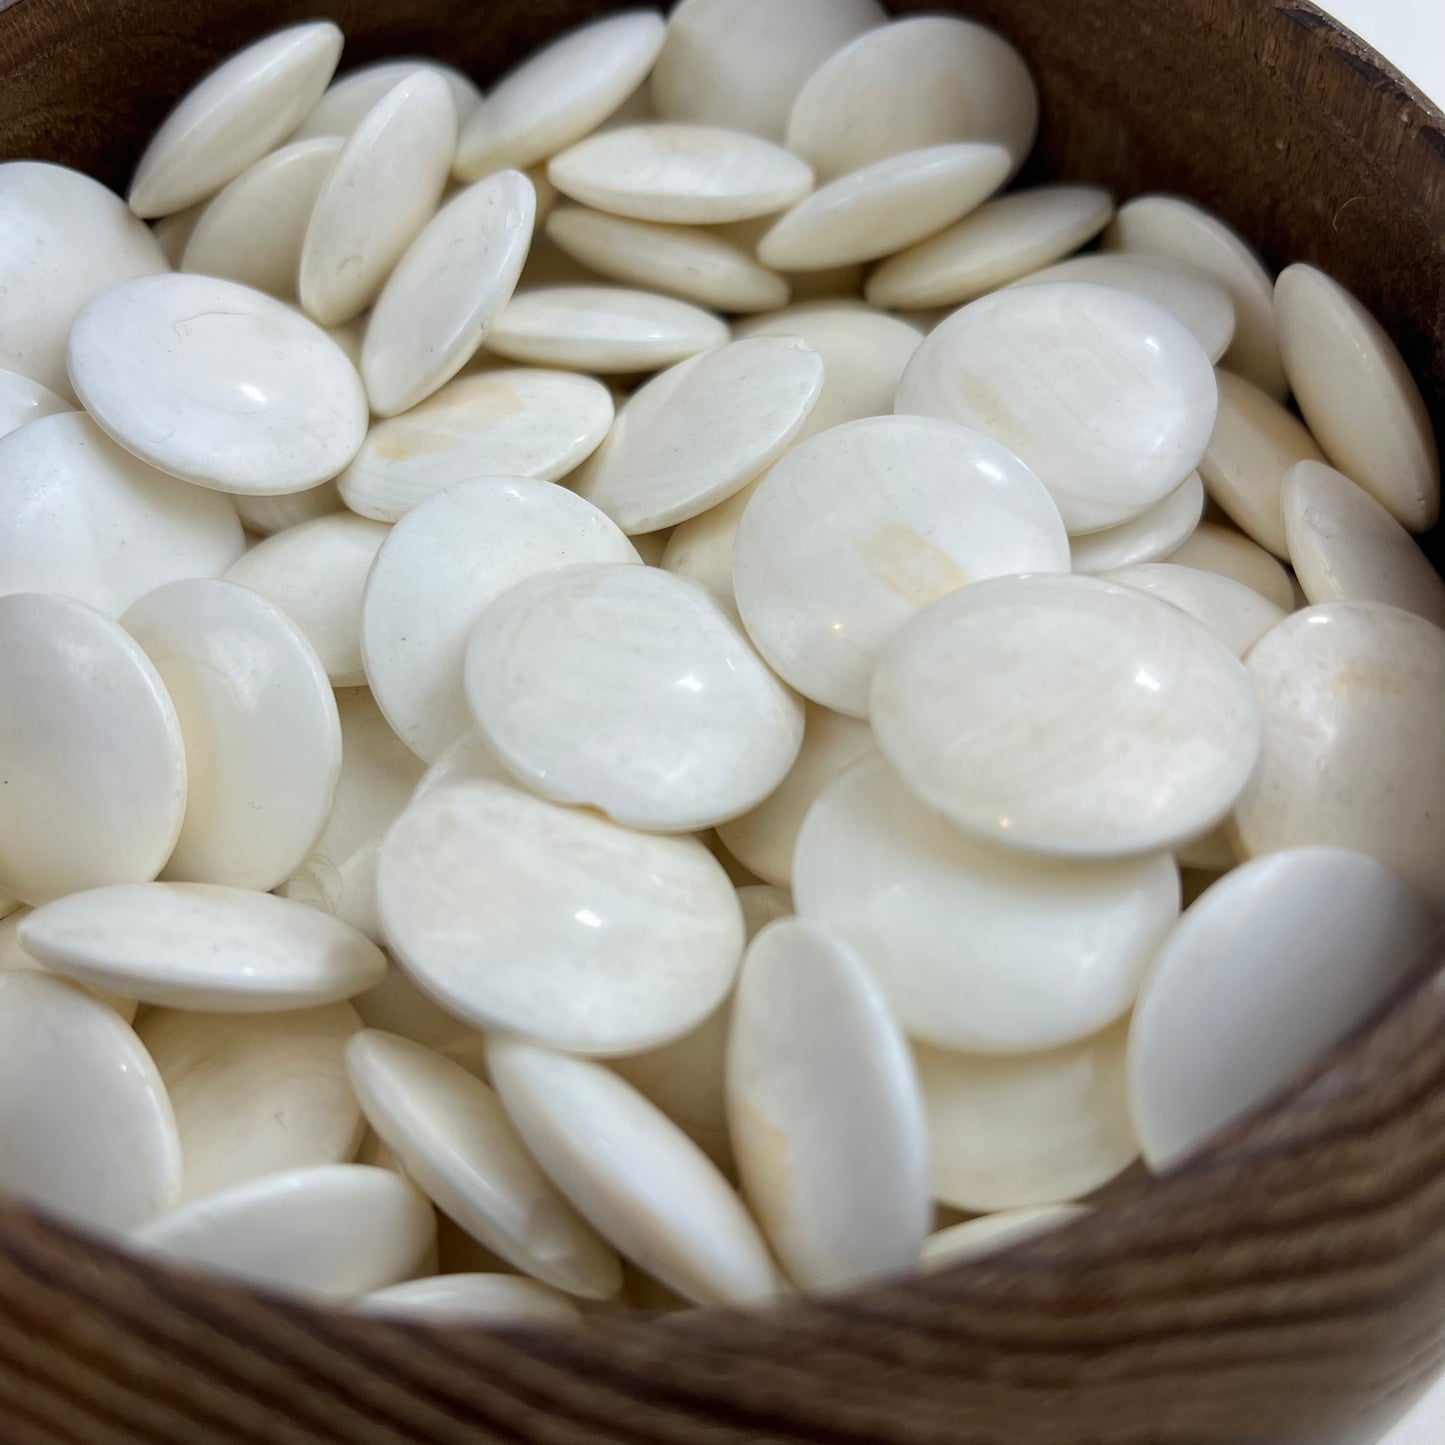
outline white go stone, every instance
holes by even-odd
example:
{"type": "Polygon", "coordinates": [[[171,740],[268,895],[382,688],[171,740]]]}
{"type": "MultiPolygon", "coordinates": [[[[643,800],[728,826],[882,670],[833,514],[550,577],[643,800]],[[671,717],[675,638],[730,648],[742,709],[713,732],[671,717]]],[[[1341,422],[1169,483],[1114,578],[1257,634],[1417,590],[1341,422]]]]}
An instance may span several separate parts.
{"type": "Polygon", "coordinates": [[[154,666],[123,628],[78,601],[45,594],[15,593],[0,601],[0,749],[0,889],[31,905],[102,884],[151,881],[160,872],[176,843],[186,805],[186,760],[176,711],[154,666]]]}
{"type": "Polygon", "coordinates": [[[704,122],[731,127],[782,141],[793,101],[803,83],[828,57],[860,33],[883,25],[888,17],[876,0],[792,0],[782,12],[769,0],[686,0],[674,7],[669,19],[666,42],[652,74],[651,92],[658,114],[668,119],[704,122]]]}
{"type": "Polygon", "coordinates": [[[1246,663],[1264,727],[1259,767],[1235,810],[1236,837],[1247,858],[1314,843],[1354,849],[1388,864],[1439,907],[1445,904],[1445,745],[1438,723],[1438,700],[1445,692],[1445,632],[1418,616],[1376,601],[1339,601],[1308,607],[1284,620],[1253,648],[1246,663]]]}
{"type": "Polygon", "coordinates": [[[150,883],[114,885],[83,890],[36,908],[21,924],[21,945],[48,966],[80,982],[166,1007],[245,1012],[300,1008],[343,1000],[377,984],[385,976],[386,958],[372,941],[336,918],[289,900],[242,888],[190,884],[150,883]]]}
{"type": "Polygon", "coordinates": [[[0,370],[0,440],[32,421],[72,410],[70,403],[38,382],[14,372],[0,370]]]}
{"type": "Polygon", "coordinates": [[[1129,1025],[1121,1023],[1104,1032],[1059,1049],[1010,1057],[985,1056],[918,1046],[915,1051],[928,1125],[934,1198],[959,1209],[982,1213],[1057,1204],[1084,1198],[1133,1164],[1140,1151],[1129,1114],[1126,1057],[1129,1025]]]}
{"type": "Polygon", "coordinates": [[[459,1065],[475,1076],[485,1080],[484,1038],[475,1028],[445,1012],[427,997],[400,967],[393,963],[381,983],[351,1001],[368,1029],[379,1030],[413,1041],[459,1065]]]}
{"type": "Polygon", "coordinates": [[[666,28],[660,15],[651,11],[634,11],[604,18],[569,31],[522,62],[496,82],[460,134],[455,166],[457,176],[469,181],[507,167],[523,168],[547,159],[592,132],[627,100],[645,79],[663,45],[666,28]]]}
{"type": "Polygon", "coordinates": [[[763,477],[747,506],[735,537],[732,589],[743,621],[765,659],[789,684],[822,706],[857,717],[867,716],[869,687],[876,660],[891,636],[918,611],[948,592],[985,578],[1022,573],[1068,572],[1069,544],[1058,509],[1042,483],[1003,446],[966,427],[924,416],[881,416],[844,424],[793,449],[763,477]]]}
{"type": "Polygon", "coordinates": [[[487,177],[454,196],[424,228],[404,253],[376,300],[365,335],[360,367],[374,413],[391,417],[417,404],[456,374],[472,356],[516,287],[533,233],[537,197],[531,181],[519,171],[509,169],[487,177]]]}
{"type": "Polygon", "coordinates": [[[1205,490],[1196,471],[1161,500],[1135,517],[1114,527],[1069,538],[1072,566],[1075,572],[1097,574],[1112,569],[1161,560],[1174,552],[1186,542],[1199,524],[1205,506],[1205,490]]]}
{"type": "Polygon", "coordinates": [[[347,1045],[347,1068],[369,1123],[412,1179],[449,1217],[504,1260],[556,1288],[591,1299],[608,1299],[619,1291],[623,1279],[616,1255],[575,1212],[526,1152],[492,1089],[459,1065],[412,1041],[368,1028],[347,1045]]]}
{"type": "Polygon", "coordinates": [[[350,461],[367,433],[367,404],[359,376],[340,348],[319,328],[282,302],[236,283],[215,278],[179,274],[141,278],[112,287],[81,310],[70,333],[71,381],[93,419],[125,448],[164,472],[222,491],[264,494],[302,490],[331,478],[350,461]]]}
{"type": "Polygon", "coordinates": [[[489,781],[516,785],[517,779],[501,762],[478,730],[473,726],[456,738],[425,771],[413,790],[411,801],[417,802],[432,793],[459,783],[473,781],[489,781]]]}
{"type": "Polygon", "coordinates": [[[412,410],[375,424],[355,458],[339,478],[340,495],[351,510],[380,521],[395,522],[421,502],[453,484],[481,477],[511,476],[556,481],[582,463],[606,436],[615,415],[611,393],[595,378],[569,372],[526,368],[504,368],[458,377],[412,410]]]}
{"type": "Polygon", "coordinates": [[[365,681],[360,642],[362,592],[373,561],[390,528],[380,523],[344,512],[321,517],[275,534],[250,549],[225,572],[226,580],[242,584],[266,598],[298,627],[318,656],[333,687],[357,687],[365,681]]]}
{"type": "Polygon", "coordinates": [[[321,137],[347,138],[378,102],[399,83],[418,70],[429,71],[444,80],[450,89],[459,126],[465,125],[482,101],[481,92],[471,79],[452,66],[430,59],[413,57],[375,63],[347,72],[332,83],[292,136],[293,141],[321,137]]]}
{"type": "Polygon", "coordinates": [[[1007,148],[1011,171],[1016,170],[1031,149],[1038,122],[1038,95],[1026,65],[1012,45],[986,26],[956,17],[922,16],[901,19],[861,34],[818,66],[798,91],[788,117],[786,143],[826,181],[892,155],[951,142],[985,141],[1007,148]]]}
{"type": "Polygon", "coordinates": [[[293,493],[284,493],[271,496],[233,496],[232,500],[246,530],[258,537],[265,537],[312,520],[342,511],[344,506],[334,481],[293,493]]]}
{"type": "Polygon", "coordinates": [[[323,94],[339,60],[344,39],[340,28],[328,20],[278,30],[233,55],[202,79],[171,111],[142,154],[130,187],[129,204],[136,215],[149,218],[175,213],[210,195],[257,161],[294,131],[323,94]]]}
{"type": "Polygon", "coordinates": [[[192,1201],[132,1232],[128,1241],[138,1250],[275,1290],[338,1299],[367,1294],[416,1275],[436,1241],[435,1215],[424,1195],[398,1174],[381,1168],[343,1164],[274,1173],[192,1201]]]}
{"type": "Polygon", "coordinates": [[[1156,948],[1180,911],[1180,883],[1173,859],[1163,852],[1123,861],[1085,862],[1039,858],[971,841],[912,798],[881,759],[861,760],[822,792],[798,834],[792,879],[799,914],[848,944],[875,976],[906,1031],[939,1047],[1014,1054],[1076,1041],[1118,1020],[1132,1005],[1156,948]]]}
{"type": "Polygon", "coordinates": [[[644,385],[623,405],[607,438],[570,481],[572,488],[629,533],[646,533],[697,516],[744,487],[777,459],[801,429],[823,386],[824,361],[798,338],[766,336],[740,340],[676,365],[644,385]]]}
{"type": "Polygon", "coordinates": [[[366,1295],[353,1305],[357,1313],[384,1318],[457,1325],[464,1324],[498,1326],[568,1323],[580,1319],[580,1312],[559,1292],[533,1280],[506,1274],[478,1273],[451,1273],[406,1281],[366,1295]]]}
{"type": "Polygon", "coordinates": [[[1440,514],[1440,461],[1432,423],[1417,385],[1393,341],[1364,304],[1332,278],[1310,265],[1294,264],[1283,271],[1275,283],[1275,311],[1286,372],[1302,414],[1330,461],[1374,496],[1411,532],[1424,532],[1435,526],[1440,514]]]}
{"type": "Polygon", "coordinates": [[[157,238],[111,190],[80,172],[42,162],[12,161],[0,165],[0,295],[4,295],[4,325],[0,329],[0,366],[33,379],[66,399],[73,395],[67,374],[66,346],[73,317],[94,295],[119,282],[170,270],[157,238]]]}
{"type": "Polygon", "coordinates": [[[606,373],[656,370],[722,345],[730,339],[727,325],[721,318],[692,304],[650,292],[611,286],[559,285],[523,291],[515,296],[495,321],[484,345],[496,355],[531,364],[606,373]]]}
{"type": "Polygon", "coordinates": [[[1260,749],[1260,720],[1247,675],[1226,646],[1191,616],[1140,592],[1084,576],[1038,576],[976,583],[936,602],[904,627],[885,651],[873,677],[871,719],[880,748],[916,796],[980,840],[1061,856],[1100,857],[1161,850],[1200,835],[1223,819],[1249,778],[1260,749]]]}
{"type": "Polygon", "coordinates": [[[1128,293],[1088,283],[1068,282],[1006,291],[972,303],[942,323],[921,343],[904,372],[896,400],[896,412],[941,417],[979,430],[1012,451],[1048,488],[1070,532],[1102,530],[1140,515],[1183,483],[1205,452],[1215,420],[1217,393],[1214,370],[1195,339],[1170,315],[1128,293]]]}
{"type": "Polygon", "coordinates": [[[1169,553],[1165,559],[1170,563],[1213,572],[1249,587],[1286,613],[1294,611],[1296,600],[1289,576],[1282,565],[1264,548],[1231,527],[1203,520],[1180,546],[1169,553]]]}
{"type": "Polygon", "coordinates": [[[1001,1211],[965,1221],[935,1232],[924,1241],[921,1268],[933,1270],[984,1258],[1048,1234],[1088,1214],[1089,1210],[1081,1205],[1051,1205],[1032,1208],[1001,1211]]]}
{"type": "Polygon", "coordinates": [[[470,633],[485,607],[518,582],[552,568],[590,563],[640,563],[635,550],[614,523],[584,499],[552,483],[501,477],[484,477],[445,489],[413,509],[395,526],[377,554],[363,598],[362,647],[368,681],[376,701],[399,736],[421,757],[430,762],[472,725],[462,684],[465,652],[470,633]]]}
{"type": "Polygon", "coordinates": [[[315,201],[343,143],[338,136],[293,142],[265,156],[231,182],[205,206],[192,229],[177,269],[232,280],[289,301],[297,297],[301,248],[315,201]]]}
{"type": "Polygon", "coordinates": [[[346,1074],[345,1047],[361,1025],[353,1008],[344,1002],[326,1006],[260,1014],[226,1014],[152,1008],[139,1024],[139,1036],[158,1069],[174,1108],[184,1167],[182,1198],[192,1200],[285,1170],[351,1162],[361,1140],[365,1121],[346,1074]]]}
{"type": "Polygon", "coordinates": [[[655,123],[598,132],[553,157],[547,168],[548,179],[564,194],[591,207],[636,219],[683,224],[715,224],[771,214],[796,203],[813,189],[813,173],[805,163],[778,145],[741,132],[711,126],[655,123]]]}
{"type": "Polygon", "coordinates": [[[489,1043],[488,1060],[495,1086],[515,1127],[540,1166],[594,1227],[626,1256],[671,1289],[698,1305],[764,1301],[777,1293],[778,1281],[765,1244],[738,1195],[698,1146],[636,1089],[603,1065],[498,1036],[489,1043]]]}
{"type": "Polygon", "coordinates": [[[478,780],[439,788],[407,808],[384,842],[378,873],[379,915],[393,951],[420,986],[448,1011],[486,1030],[517,1034],[579,1053],[620,1056],[660,1045],[689,1031],[711,1013],[731,987],[744,941],[738,901],[723,869],[695,838],[634,833],[588,811],[560,807],[507,784],[478,780]]]}
{"type": "Polygon", "coordinates": [[[188,783],[185,822],[164,872],[166,879],[269,890],[285,880],[311,852],[330,814],[341,766],[341,735],[334,696],[321,660],[297,626],[265,598],[234,582],[198,579],[167,584],[134,603],[121,620],[157,669],[174,704],[185,743],[188,783]]]}
{"type": "Polygon", "coordinates": [[[1135,1012],[1128,1049],[1130,1105],[1145,1160],[1157,1172],[1175,1165],[1220,1130],[1286,1087],[1328,1049],[1375,1012],[1429,955],[1438,938],[1438,917],[1428,901],[1384,864],[1358,853],[1330,847],[1303,847],[1260,858],[1234,869],[1191,905],[1160,950],[1135,1012]]]}
{"type": "Polygon", "coordinates": [[[180,1195],[182,1175],[181,1147],[171,1106],[158,1070],[133,1030],[110,1007],[63,980],[32,972],[0,972],[0,1127],[6,1143],[0,1154],[0,1189],[6,1195],[63,1216],[77,1226],[121,1231],[140,1225],[173,1206],[180,1195]]]}
{"type": "Polygon", "coordinates": [[[1445,583],[1406,531],[1379,502],[1341,473],[1315,462],[1301,462],[1286,472],[1282,493],[1283,516],[1290,557],[1306,596],[1311,603],[1353,600],[1385,602],[1415,613],[1445,628],[1445,583]]]}
{"type": "Polygon", "coordinates": [[[745,1196],[773,1250],[793,1282],[805,1289],[838,1289],[916,1267],[931,1220],[927,1136],[917,1080],[909,1050],[875,982],[849,949],[813,924],[786,918],[766,927],[750,945],[737,984],[727,1055],[727,1105],[731,1134],[745,1196]]]}
{"type": "Polygon", "coordinates": [[[872,272],[864,289],[868,300],[874,306],[915,308],[957,304],[975,298],[1070,255],[1105,228],[1114,210],[1108,191],[1085,185],[1051,185],[1017,191],[984,204],[944,231],[886,259],[872,272]]]}
{"type": "Polygon", "coordinates": [[[1223,221],[1188,200],[1169,195],[1153,194],[1134,198],[1121,207],[1104,238],[1105,249],[1183,262],[1210,275],[1229,292],[1235,311],[1235,334],[1222,359],[1222,364],[1281,402],[1289,395],[1274,318],[1272,278],[1248,243],[1223,221]]]}
{"type": "Polygon", "coordinates": [[[321,188],[306,231],[300,258],[299,295],[306,312],[323,325],[335,326],[361,313],[375,300],[392,269],[438,207],[449,173],[456,145],[456,112],[449,85],[434,72],[419,69],[401,80],[372,107],[346,141],[321,188]]]}
{"type": "Polygon", "coordinates": [[[1242,658],[1255,643],[1288,614],[1248,586],[1217,573],[1171,562],[1132,565],[1099,573],[1100,580],[1138,589],[1177,607],[1207,627],[1236,656],[1242,658]]]}
{"type": "MultiPolygon", "coordinates": [[[[48,975],[54,972],[24,948],[19,939],[19,927],[32,911],[15,901],[8,912],[0,900],[0,972],[31,972],[48,975]]],[[[139,1006],[137,1000],[124,998],[107,990],[91,988],[86,990],[113,1009],[126,1023],[134,1023],[139,1006]]]]}
{"type": "Polygon", "coordinates": [[[84,413],[67,412],[35,420],[0,441],[0,595],[25,591],[54,593],[80,600],[113,617],[155,587],[183,578],[219,576],[242,555],[246,545],[240,518],[230,498],[163,474],[115,444],[84,413]]]}
{"type": "Polygon", "coordinates": [[[1003,184],[1011,168],[1009,151],[989,143],[963,142],[913,150],[879,159],[833,180],[804,198],[779,218],[758,243],[758,256],[765,264],[779,269],[818,270],[883,257],[930,236],[979,206],[1003,184]]]}

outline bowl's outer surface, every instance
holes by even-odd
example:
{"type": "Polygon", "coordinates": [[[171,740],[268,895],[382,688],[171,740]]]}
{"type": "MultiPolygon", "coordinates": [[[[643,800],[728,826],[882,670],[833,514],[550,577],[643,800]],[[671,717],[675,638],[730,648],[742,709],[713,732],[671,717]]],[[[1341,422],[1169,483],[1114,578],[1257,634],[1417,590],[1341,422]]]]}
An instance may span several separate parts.
{"type": "MultiPolygon", "coordinates": [[[[0,1205],[0,1441],[390,1445],[406,1442],[826,1442],[832,1445],[1349,1445],[1375,1439],[1445,1358],[1445,986],[1431,979],[1320,1066],[1311,1078],[1168,1180],[1118,1185],[1111,1204],[1066,1230],[981,1263],[831,1302],[797,1301],[767,1313],[715,1311],[650,1321],[606,1316],[570,1332],[434,1331],[318,1312],[130,1259],[10,1204],[0,1205]]],[[[1018,42],[1040,79],[1046,117],[1033,173],[1109,184],[1120,197],[1163,188],[1195,196],[1237,224],[1275,264],[1304,258],[1330,269],[1377,311],[1422,379],[1438,426],[1445,420],[1445,119],[1367,49],[1301,0],[965,0],[953,6],[903,0],[896,10],[957,9],[991,22],[1018,42]]],[[[224,54],[272,27],[327,13],[348,31],[347,64],[396,53],[438,54],[485,80],[546,36],[616,4],[571,0],[0,0],[0,156],[60,160],[122,185],[143,141],[178,94],[224,54]]]]}

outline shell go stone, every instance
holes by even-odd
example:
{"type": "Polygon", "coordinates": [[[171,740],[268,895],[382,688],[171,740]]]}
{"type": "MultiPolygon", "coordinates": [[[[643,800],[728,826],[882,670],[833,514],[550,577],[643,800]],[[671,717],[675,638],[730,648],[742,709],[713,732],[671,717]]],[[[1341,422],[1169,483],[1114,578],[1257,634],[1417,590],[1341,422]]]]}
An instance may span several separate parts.
{"type": "Polygon", "coordinates": [[[533,1280],[513,1275],[486,1273],[449,1273],[406,1281],[366,1295],[352,1307],[359,1313],[391,1319],[422,1320],[438,1323],[495,1325],[563,1323],[579,1319],[579,1311],[561,1293],[533,1280]]]}
{"type": "Polygon", "coordinates": [[[921,1265],[927,1271],[984,1258],[1047,1234],[1088,1214],[1088,1208],[1080,1205],[1064,1204],[1001,1211],[971,1219],[935,1232],[924,1241],[921,1265]]]}
{"type": "MultiPolygon", "coordinates": [[[[32,910],[4,896],[0,896],[0,971],[36,972],[50,975],[53,971],[22,946],[19,939],[19,927],[32,910]]],[[[139,1005],[136,1000],[124,998],[107,990],[90,988],[86,990],[113,1009],[127,1023],[134,1024],[139,1005]]]]}
{"type": "Polygon", "coordinates": [[[1138,589],[1171,604],[1195,618],[1219,638],[1235,656],[1242,658],[1263,635],[1285,618],[1285,613],[1262,595],[1232,579],[1213,572],[1168,562],[1135,565],[1098,573],[1100,580],[1138,589]]]}
{"type": "Polygon", "coordinates": [[[1261,546],[1231,527],[1203,520],[1182,544],[1164,558],[1168,563],[1213,572],[1254,590],[1276,607],[1287,613],[1294,611],[1296,600],[1290,578],[1279,561],[1261,546]]]}
{"type": "Polygon", "coordinates": [[[413,57],[374,63],[350,71],[332,83],[292,136],[292,142],[318,137],[347,138],[375,105],[399,83],[417,70],[429,71],[444,80],[450,89],[459,125],[465,124],[481,102],[481,92],[471,79],[452,66],[430,59],[413,57]]]}
{"type": "Polygon", "coordinates": [[[1196,471],[1163,499],[1130,520],[1113,527],[1070,538],[1072,568],[1077,572],[1096,574],[1112,569],[1162,560],[1183,545],[1194,532],[1203,514],[1205,499],[1203,483],[1196,471]]]}

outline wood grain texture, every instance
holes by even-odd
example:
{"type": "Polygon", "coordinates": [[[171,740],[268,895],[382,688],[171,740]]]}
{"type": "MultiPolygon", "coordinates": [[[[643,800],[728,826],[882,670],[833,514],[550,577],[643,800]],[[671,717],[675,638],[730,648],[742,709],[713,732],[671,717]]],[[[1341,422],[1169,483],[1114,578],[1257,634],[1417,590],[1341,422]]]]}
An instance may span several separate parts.
{"type": "MultiPolygon", "coordinates": [[[[799,1301],[765,1313],[718,1311],[655,1320],[595,1319],[572,1331],[502,1333],[408,1327],[320,1312],[149,1265],[0,1202],[0,1441],[192,1445],[428,1445],[534,1441],[538,1445],[762,1445],[1357,1445],[1374,1439],[1445,1359],[1445,980],[1426,980],[1274,1107],[1233,1131],[1169,1180],[1122,1182],[1092,1217],[992,1260],[830,1302],[799,1301]]],[[[1149,188],[1191,193],[1236,222],[1276,264],[1303,257],[1329,268],[1376,309],[1424,380],[1438,425],[1445,410],[1445,118],[1311,6],[1288,0],[975,0],[958,6],[1009,33],[1037,68],[1046,104],[1035,175],[1100,180],[1122,197],[1149,188]]],[[[169,102],[221,56],[264,30],[318,13],[298,0],[0,0],[0,157],[37,156],[75,164],[118,184],[169,102]]],[[[322,8],[348,30],[347,63],[404,52],[445,56],[484,80],[543,36],[612,6],[598,0],[334,0],[322,8]]]]}

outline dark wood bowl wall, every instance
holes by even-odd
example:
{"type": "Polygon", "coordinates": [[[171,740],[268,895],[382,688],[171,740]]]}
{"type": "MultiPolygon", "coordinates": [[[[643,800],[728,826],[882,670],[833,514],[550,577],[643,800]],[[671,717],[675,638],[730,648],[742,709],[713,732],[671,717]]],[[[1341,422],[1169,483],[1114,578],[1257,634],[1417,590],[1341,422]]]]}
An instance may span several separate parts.
{"type": "MultiPolygon", "coordinates": [[[[1431,978],[1322,1064],[1284,1100],[1237,1128],[1169,1180],[1118,1185],[1107,1206],[1065,1230],[983,1262],[833,1301],[797,1301],[767,1312],[716,1311],[657,1319],[599,1318],[574,1331],[514,1332],[408,1327],[312,1310],[129,1258],[9,1204],[0,1204],[0,1441],[191,1445],[441,1445],[445,1442],[913,1445],[1352,1445],[1372,1440],[1445,1359],[1445,983],[1431,978]]],[[[895,10],[957,9],[988,21],[1013,38],[1034,66],[1044,97],[1044,127],[1031,175],[1101,181],[1122,197],[1149,188],[1190,193],[1237,223],[1276,265],[1302,257],[1330,269],[1377,310],[1423,381],[1438,427],[1445,421],[1445,118],[1316,10],[1294,0],[976,0],[951,6],[901,1],[895,10]]],[[[261,0],[0,0],[0,156],[63,160],[121,186],[145,137],[181,91],[229,50],[280,24],[328,13],[348,31],[347,64],[397,52],[444,56],[484,80],[542,38],[614,5],[599,0],[261,0]]]]}

